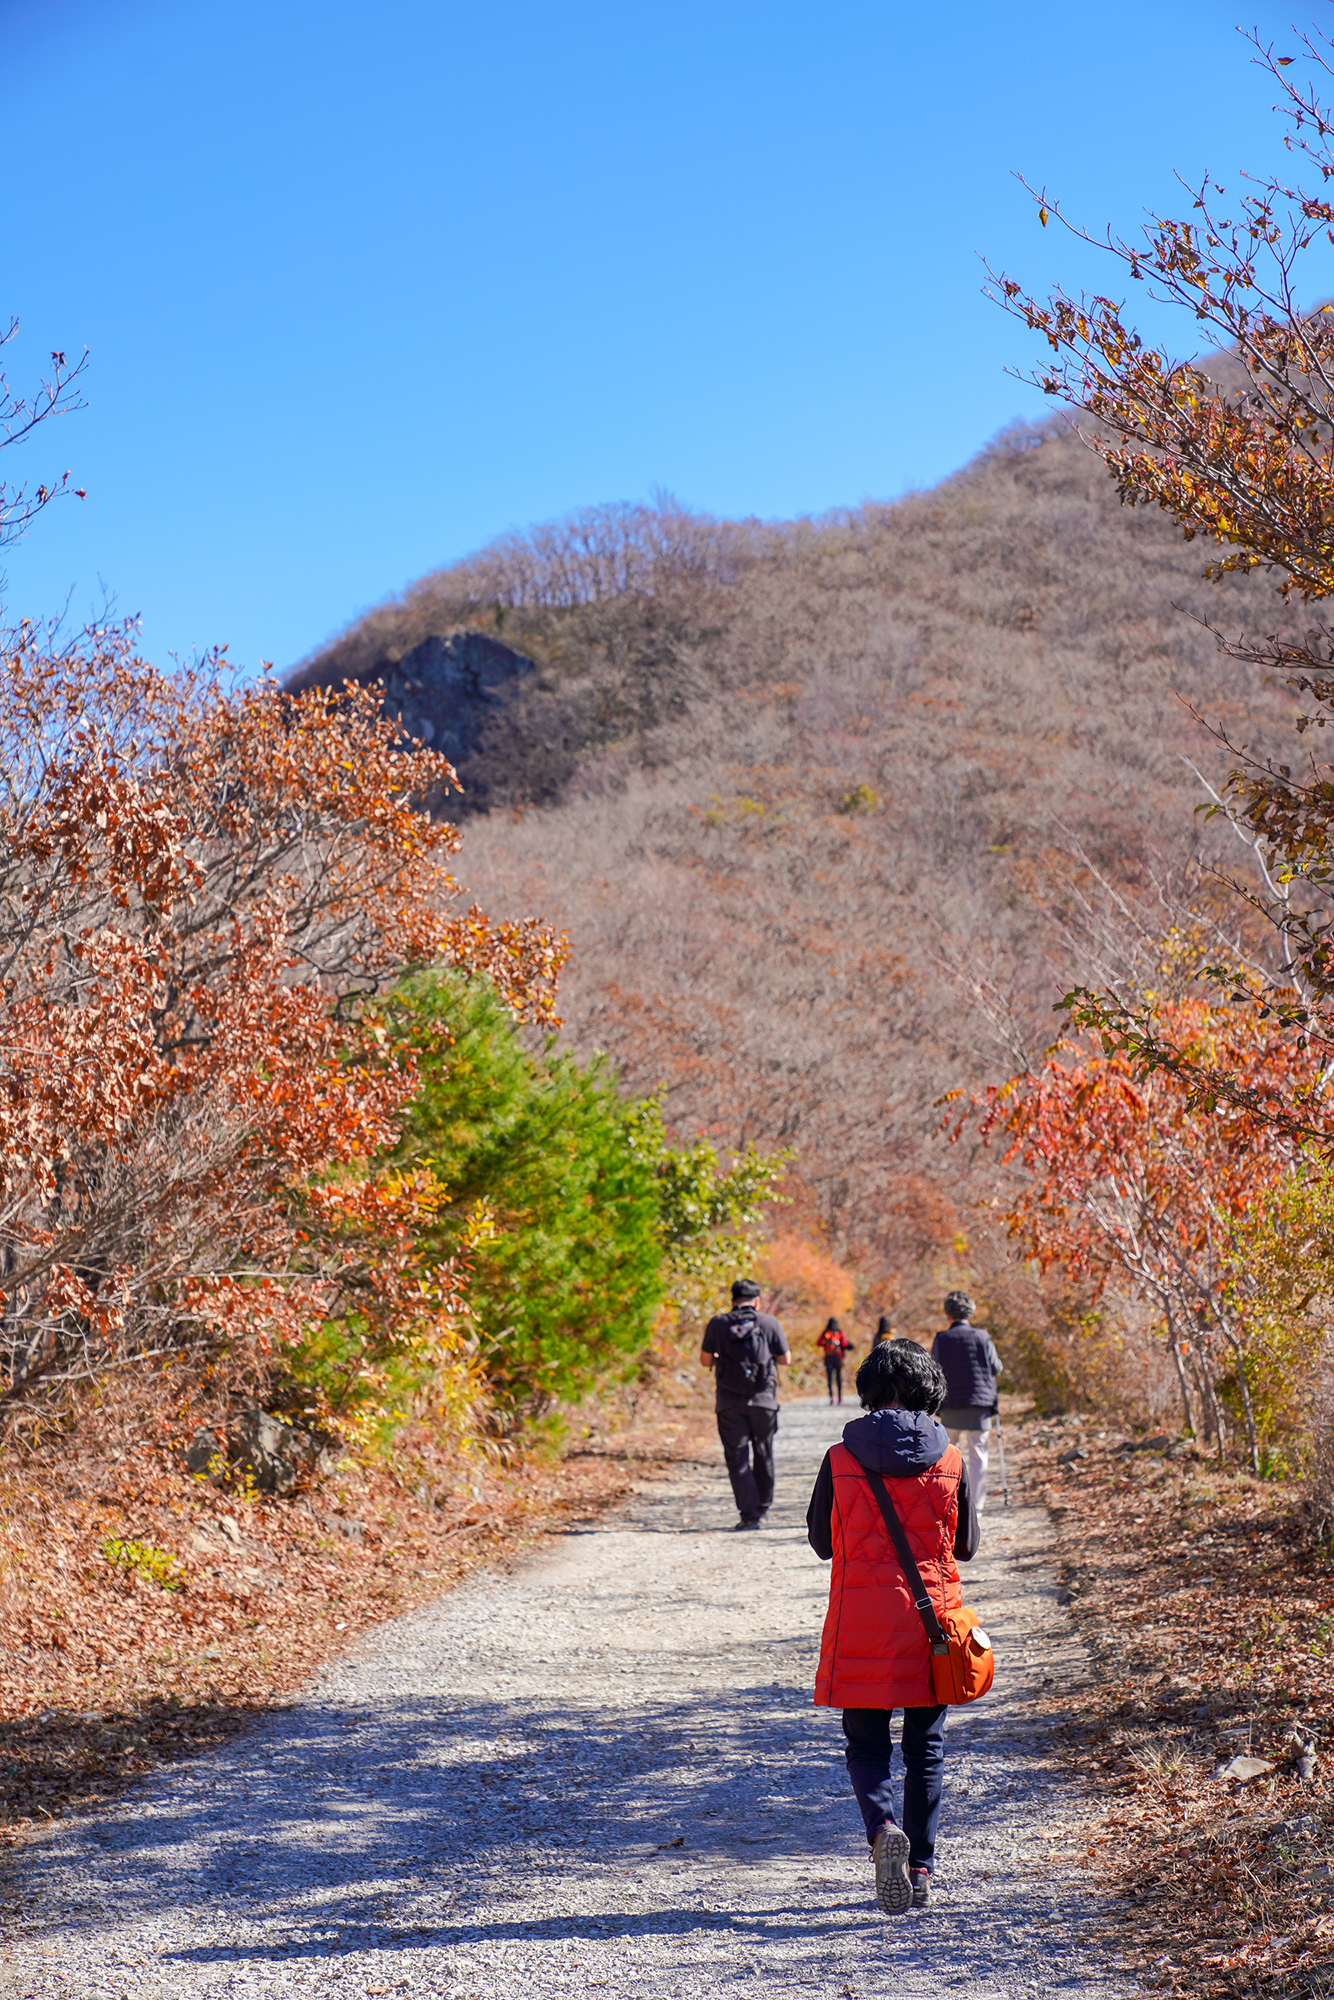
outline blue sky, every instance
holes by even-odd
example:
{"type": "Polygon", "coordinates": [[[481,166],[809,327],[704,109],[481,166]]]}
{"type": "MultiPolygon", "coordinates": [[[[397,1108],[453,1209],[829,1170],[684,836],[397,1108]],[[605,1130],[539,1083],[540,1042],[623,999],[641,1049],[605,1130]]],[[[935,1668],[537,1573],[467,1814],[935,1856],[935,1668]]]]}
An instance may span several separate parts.
{"type": "MultiPolygon", "coordinates": [[[[1221,0],[1126,0],[1111,14],[1093,7],[786,0],[568,0],[560,7],[523,0],[320,0],[0,0],[8,180],[0,312],[22,318],[8,371],[21,387],[53,347],[91,350],[86,410],[8,457],[34,479],[70,466],[89,498],[52,507],[6,561],[10,615],[86,614],[109,590],[120,611],[140,613],[155,657],[225,641],[238,665],[291,664],[370,604],[502,531],[594,501],[646,497],[657,485],[717,513],[791,516],[933,483],[1040,398],[1004,373],[1026,359],[1026,334],[981,298],[981,252],[1038,287],[1099,278],[1087,253],[1038,222],[1012,171],[1048,183],[1088,222],[1133,226],[1146,205],[1180,205],[1173,169],[1232,181],[1279,160],[1280,121],[1221,0]]],[[[1252,4],[1244,19],[1283,39],[1293,10],[1252,4]]]]}

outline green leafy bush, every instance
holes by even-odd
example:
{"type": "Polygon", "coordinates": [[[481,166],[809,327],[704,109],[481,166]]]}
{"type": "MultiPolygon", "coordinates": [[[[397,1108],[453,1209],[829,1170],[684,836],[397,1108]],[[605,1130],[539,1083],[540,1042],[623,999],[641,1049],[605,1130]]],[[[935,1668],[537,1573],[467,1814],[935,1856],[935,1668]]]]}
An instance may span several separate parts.
{"type": "Polygon", "coordinates": [[[627,1120],[634,1150],[652,1171],[658,1204],[657,1233],[665,1255],[669,1296],[680,1311],[697,1316],[722,1283],[753,1266],[760,1252],[758,1233],[762,1205],[780,1199],[775,1192],[785,1173],[789,1153],[763,1154],[750,1147],[724,1171],[712,1144],[702,1135],[686,1146],[672,1147],[666,1138],[661,1092],[628,1106],[627,1120]]]}
{"type": "Polygon", "coordinates": [[[665,1286],[660,1203],[653,1162],[645,1153],[634,1107],[621,1100],[610,1065],[600,1057],[582,1068],[567,1054],[529,1051],[511,1014],[486,982],[430,971],[401,983],[389,1008],[385,1025],[415,1056],[421,1081],[397,1156],[403,1167],[428,1167],[447,1195],[427,1231],[430,1248],[443,1259],[466,1248],[472,1266],[467,1295],[482,1362],[498,1405],[513,1416],[538,1416],[556,1400],[577,1400],[602,1376],[622,1371],[646,1345],[665,1286]],[[494,1226],[478,1231],[474,1218],[485,1208],[494,1226]]]}
{"type": "Polygon", "coordinates": [[[167,1551],[140,1541],[109,1538],[100,1545],[103,1558],[112,1566],[134,1573],[166,1590],[176,1590],[182,1587],[176,1559],[167,1551]]]}

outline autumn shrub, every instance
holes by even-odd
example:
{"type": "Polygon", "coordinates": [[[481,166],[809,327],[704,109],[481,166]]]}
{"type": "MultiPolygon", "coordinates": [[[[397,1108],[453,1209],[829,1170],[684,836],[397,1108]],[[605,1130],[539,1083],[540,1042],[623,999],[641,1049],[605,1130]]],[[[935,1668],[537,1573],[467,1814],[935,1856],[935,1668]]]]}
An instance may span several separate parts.
{"type": "Polygon", "coordinates": [[[1324,1177],[1303,1170],[1301,1151],[1270,1111],[1292,1096],[1317,1101],[1325,1086],[1308,1041],[1241,984],[1226,1006],[1197,995],[1156,999],[1153,1015],[1165,1037],[1227,1068],[1245,1087],[1240,1101],[1203,1101],[1169,1069],[1144,1071],[1114,1045],[1061,1043],[1043,1064],[974,1098],[955,1130],[975,1129],[995,1149],[1005,1220],[1016,1251],[1095,1307],[1114,1282],[1133,1293],[1163,1330],[1186,1428],[1224,1452],[1229,1426],[1225,1381],[1235,1394],[1236,1423],[1253,1470],[1259,1472],[1282,1406],[1292,1300],[1276,1301],[1291,1235],[1324,1238],[1324,1177]]]}
{"type": "Polygon", "coordinates": [[[663,1252],[668,1301],[681,1328],[698,1328],[715,1310],[718,1293],[740,1275],[760,1266],[767,1252],[761,1223],[788,1203],[781,1190],[793,1155],[788,1149],[769,1154],[747,1145],[725,1168],[712,1141],[703,1134],[675,1144],[668,1138],[663,1112],[663,1090],[630,1104],[630,1126],[635,1150],[652,1171],[658,1208],[656,1231],[663,1252]]]}
{"type": "MultiPolygon", "coordinates": [[[[831,1315],[843,1321],[845,1334],[855,1335],[851,1316],[858,1296],[855,1275],[819,1242],[806,1234],[779,1226],[764,1245],[754,1272],[764,1289],[766,1307],[780,1318],[793,1350],[788,1379],[795,1393],[807,1393],[823,1384],[823,1355],[816,1345],[817,1335],[831,1315]]],[[[869,1335],[859,1341],[854,1335],[854,1346],[869,1347],[869,1335]]],[[[861,1356],[854,1356],[851,1365],[853,1372],[861,1356]]]]}
{"type": "Polygon", "coordinates": [[[1307,1421],[1305,1429],[1304,1487],[1300,1511],[1309,1534],[1329,1553],[1334,1555],[1334,1344],[1327,1329],[1319,1346],[1310,1356],[1307,1421]]]}
{"type": "Polygon", "coordinates": [[[766,1293],[777,1307],[797,1307],[828,1315],[846,1315],[852,1311],[856,1293],[854,1278],[844,1267],[817,1244],[806,1239],[779,1234],[766,1243],[760,1266],[766,1293]]]}
{"type": "MultiPolygon", "coordinates": [[[[1334,1418],[1327,1382],[1330,1330],[1334,1322],[1334,1177],[1322,1155],[1309,1146],[1299,1149],[1291,1170],[1264,1201],[1247,1214],[1236,1231],[1231,1302],[1246,1330],[1247,1382],[1257,1434],[1260,1469],[1270,1477],[1306,1476],[1318,1490],[1330,1452],[1329,1431],[1334,1418]]],[[[1230,1370],[1219,1382],[1220,1402],[1235,1424],[1244,1420],[1237,1374],[1230,1370]]]]}
{"type": "Polygon", "coordinates": [[[978,1284],[977,1322],[988,1326],[1006,1367],[1000,1385],[1005,1391],[1031,1396],[1037,1413],[1048,1417],[1077,1411],[1098,1415],[1102,1420],[1129,1423],[1148,1418],[1161,1422],[1179,1422],[1174,1386],[1155,1330],[1129,1300],[1105,1291],[1099,1296],[1061,1282],[1045,1283],[1034,1273],[1014,1268],[991,1275],[978,1284]]]}
{"type": "Polygon", "coordinates": [[[451,1309],[451,1273],[424,1271],[416,1238],[437,1194],[428,1175],[377,1173],[370,1164],[394,1142],[415,1081],[409,1054],[389,1046],[365,1002],[410,962],[441,959],[489,971],[512,1006],[548,1017],[560,946],[536,924],[489,926],[478,911],[461,912],[448,866],[459,836],[418,812],[414,800],[450,780],[449,765],[423,749],[404,755],[370,697],[287,696],[267,681],[233,692],[216,657],[196,671],[164,675],[138,656],[133,627],[95,627],[72,639],[22,626],[0,653],[0,970],[6,1003],[0,1026],[0,1404],[10,1439],[48,1423],[71,1385],[226,1347],[276,1359],[311,1326],[353,1314],[390,1342],[427,1315],[444,1339],[451,1309]]]}

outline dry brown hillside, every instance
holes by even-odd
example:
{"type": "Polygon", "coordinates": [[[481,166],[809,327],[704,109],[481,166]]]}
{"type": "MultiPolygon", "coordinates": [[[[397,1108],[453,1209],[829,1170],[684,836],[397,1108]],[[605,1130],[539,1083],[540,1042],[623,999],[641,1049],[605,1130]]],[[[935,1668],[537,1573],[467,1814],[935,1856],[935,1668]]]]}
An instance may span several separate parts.
{"type": "Polygon", "coordinates": [[[1233,837],[1192,815],[1203,794],[1184,758],[1220,778],[1229,761],[1186,704],[1264,750],[1289,741],[1292,698],[1245,675],[1189,614],[1270,629],[1281,609],[1263,581],[1203,583],[1204,550],[1183,545],[1165,519],[1123,509],[1100,463],[1065,428],[1010,433],[937,491],[823,521],[782,526],[713,523],[671,508],[606,510],[502,545],[433,578],[365,621],[304,671],[317,679],[400,657],[428,634],[471,625],[499,634],[539,663],[464,775],[488,809],[471,821],[466,883],[496,913],[539,912],[570,930],[575,952],[562,991],[566,1038],[578,1050],[609,1049],[636,1092],[664,1083],[677,1129],[797,1148],[796,1201],[786,1225],[818,1231],[859,1269],[867,1300],[921,1308],[942,1279],[984,1267],[989,1162],[971,1163],[939,1138],[941,1093],[1004,1076],[1057,1032],[1051,1004],[1085,967],[1067,925],[1082,887],[1105,904],[1091,868],[1152,915],[1163,876],[1185,883],[1233,837]]]}

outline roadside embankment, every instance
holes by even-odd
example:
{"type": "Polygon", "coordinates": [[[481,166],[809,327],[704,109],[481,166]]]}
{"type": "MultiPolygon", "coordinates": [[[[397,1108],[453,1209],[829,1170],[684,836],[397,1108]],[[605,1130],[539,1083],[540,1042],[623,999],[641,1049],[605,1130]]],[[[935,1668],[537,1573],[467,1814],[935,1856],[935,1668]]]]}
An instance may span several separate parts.
{"type": "Polygon", "coordinates": [[[297,1498],[238,1497],[188,1474],[176,1457],[127,1435],[121,1448],[7,1466],[0,1482],[0,1847],[20,1842],[66,1814],[100,1807],[159,1764],[209,1750],[294,1694],[320,1666],[367,1630],[448,1590],[476,1568],[505,1566],[547,1535],[596,1517],[640,1481],[661,1478],[710,1447],[712,1425],[706,1390],[690,1376],[669,1375],[636,1409],[614,1394],[580,1414],[561,1456],[533,1457],[508,1467],[483,1457],[434,1488],[428,1462],[386,1470],[351,1460],[297,1498]]]}
{"type": "Polygon", "coordinates": [[[1066,1752],[1106,1803],[1088,1857],[1125,1899],[1122,1948],[1158,1991],[1194,1997],[1326,1994],[1334,1973],[1334,1568],[1299,1525],[1294,1488],[1223,1470],[1188,1441],[1069,1419],[1047,1422],[1032,1418],[1012,1430],[1012,1457],[1055,1521],[1063,1592],[1091,1663],[1091,1678],[1075,1690],[1052,1690],[1066,1717],[1066,1752]]]}

